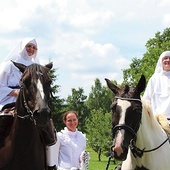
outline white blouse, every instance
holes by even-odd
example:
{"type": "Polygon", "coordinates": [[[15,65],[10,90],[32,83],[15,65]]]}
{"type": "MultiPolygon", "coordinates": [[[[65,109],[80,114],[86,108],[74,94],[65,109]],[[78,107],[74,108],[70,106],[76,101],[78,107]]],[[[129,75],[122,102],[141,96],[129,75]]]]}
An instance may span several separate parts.
{"type": "Polygon", "coordinates": [[[62,131],[57,133],[57,142],[55,145],[48,147],[47,148],[47,162],[48,166],[52,166],[56,165],[59,170],[61,169],[64,170],[70,170],[75,168],[76,169],[80,169],[81,163],[81,155],[84,150],[85,150],[86,146],[86,138],[84,134],[76,129],[76,131],[74,132],[69,131],[66,126],[62,131]]]}

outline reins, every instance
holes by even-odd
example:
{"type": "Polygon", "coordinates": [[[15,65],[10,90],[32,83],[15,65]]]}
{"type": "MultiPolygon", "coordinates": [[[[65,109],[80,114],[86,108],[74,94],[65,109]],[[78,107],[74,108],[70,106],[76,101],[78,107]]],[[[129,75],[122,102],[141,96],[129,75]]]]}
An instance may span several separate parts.
{"type": "MultiPolygon", "coordinates": [[[[161,144],[156,147],[152,149],[145,150],[145,148],[143,149],[138,148],[136,145],[136,134],[134,130],[129,126],[124,124],[120,124],[122,125],[118,125],[113,128],[113,132],[115,132],[115,131],[123,129],[129,131],[133,136],[134,137],[130,142],[129,148],[131,149],[132,153],[135,158],[138,157],[142,157],[144,153],[151,152],[152,152],[158,149],[166,143],[169,139],[169,134],[168,136],[161,144]]],[[[115,99],[118,99],[130,101],[137,101],[141,102],[141,99],[129,98],[125,98],[117,96],[115,96],[115,99]]],[[[106,170],[108,170],[111,158],[114,156],[111,154],[108,159],[108,164],[107,162],[106,170]]]]}
{"type": "Polygon", "coordinates": [[[169,135],[160,145],[152,149],[146,150],[144,149],[146,148],[142,149],[138,148],[135,143],[133,139],[131,141],[129,146],[135,158],[138,157],[142,157],[144,153],[150,152],[154,151],[158,149],[162,146],[169,140],[169,135]]]}
{"type": "Polygon", "coordinates": [[[106,166],[106,170],[108,170],[112,156],[111,154],[108,159],[108,161],[106,166]]]}

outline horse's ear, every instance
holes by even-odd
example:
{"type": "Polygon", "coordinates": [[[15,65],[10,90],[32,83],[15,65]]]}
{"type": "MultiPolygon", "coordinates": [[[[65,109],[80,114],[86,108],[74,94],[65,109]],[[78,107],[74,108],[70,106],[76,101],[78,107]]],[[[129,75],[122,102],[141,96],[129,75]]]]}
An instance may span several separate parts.
{"type": "Polygon", "coordinates": [[[119,90],[120,89],[109,80],[110,79],[105,78],[105,82],[106,81],[109,88],[110,89],[112,90],[114,94],[117,94],[119,90]]]}
{"type": "Polygon", "coordinates": [[[50,63],[45,65],[45,67],[47,70],[48,71],[53,67],[53,63],[51,61],[50,63]]]}
{"type": "Polygon", "coordinates": [[[142,75],[136,87],[136,90],[140,93],[144,91],[146,84],[146,79],[144,75],[142,75]]]}
{"type": "Polygon", "coordinates": [[[26,66],[23,64],[15,62],[11,60],[16,67],[23,73],[24,73],[26,66]]]}

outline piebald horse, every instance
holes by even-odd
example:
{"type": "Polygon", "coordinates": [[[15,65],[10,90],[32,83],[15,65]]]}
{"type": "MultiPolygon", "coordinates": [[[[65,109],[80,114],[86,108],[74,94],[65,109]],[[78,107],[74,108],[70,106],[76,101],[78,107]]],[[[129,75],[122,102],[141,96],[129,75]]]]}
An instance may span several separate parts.
{"type": "Polygon", "coordinates": [[[113,146],[111,147],[112,157],[118,160],[123,161],[122,163],[121,170],[170,170],[170,149],[169,138],[165,131],[162,128],[153,114],[149,101],[144,100],[140,97],[145,88],[146,82],[145,77],[142,75],[136,87],[131,87],[127,86],[120,88],[115,85],[109,80],[105,79],[109,88],[110,88],[115,95],[113,103],[111,104],[112,114],[112,131],[114,140],[113,141],[113,146]]]}

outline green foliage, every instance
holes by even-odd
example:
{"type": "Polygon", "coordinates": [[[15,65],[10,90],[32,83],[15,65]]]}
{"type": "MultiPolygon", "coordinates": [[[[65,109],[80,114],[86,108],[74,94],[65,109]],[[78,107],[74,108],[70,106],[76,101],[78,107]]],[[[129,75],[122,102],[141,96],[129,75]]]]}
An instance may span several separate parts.
{"type": "Polygon", "coordinates": [[[136,84],[136,79],[141,78],[139,77],[137,78],[136,76],[141,76],[141,68],[140,70],[141,64],[140,59],[134,58],[133,57],[132,62],[130,65],[130,68],[125,70],[123,70],[124,75],[123,76],[124,80],[123,84],[127,84],[132,85],[136,84]]]}
{"type": "Polygon", "coordinates": [[[154,72],[157,61],[160,55],[163,51],[170,50],[170,28],[168,28],[164,30],[162,34],[159,32],[156,33],[154,38],[148,40],[146,44],[146,48],[147,50],[142,59],[138,59],[134,58],[132,59],[132,63],[130,64],[130,68],[123,70],[123,76],[124,82],[122,83],[126,84],[133,85],[137,83],[140,78],[142,74],[146,76],[147,82],[151,76],[154,72]]]}
{"type": "Polygon", "coordinates": [[[94,151],[98,153],[98,158],[100,161],[100,156],[102,153],[106,155],[108,155],[110,150],[111,138],[111,128],[110,124],[111,120],[110,121],[111,114],[107,113],[110,112],[110,106],[113,98],[113,94],[107,87],[103,86],[102,85],[99,79],[95,79],[95,84],[96,85],[92,86],[88,99],[85,103],[89,111],[89,113],[87,117],[86,118],[85,125],[86,131],[88,138],[88,142],[90,146],[94,149],[94,151]]]}
{"type": "Polygon", "coordinates": [[[49,102],[50,107],[53,121],[54,123],[54,125],[56,128],[61,126],[62,123],[60,119],[60,115],[62,111],[62,104],[64,101],[64,99],[60,99],[58,95],[57,97],[57,94],[59,90],[60,86],[59,85],[55,85],[54,82],[56,81],[57,77],[57,75],[55,75],[56,69],[51,69],[49,73],[52,80],[51,88],[52,96],[49,102]]]}
{"type": "Polygon", "coordinates": [[[102,85],[99,79],[98,78],[95,80],[95,84],[96,85],[92,86],[91,91],[89,94],[88,100],[87,100],[86,104],[89,109],[89,110],[93,109],[97,110],[101,108],[102,108],[104,114],[105,113],[110,111],[110,105],[112,101],[113,97],[112,93],[110,93],[110,90],[106,87],[102,86],[102,85]]]}
{"type": "Polygon", "coordinates": [[[98,109],[98,110],[93,109],[92,111],[91,109],[91,117],[86,119],[86,128],[87,132],[88,144],[95,152],[99,152],[100,148],[102,152],[102,153],[107,156],[110,154],[109,150],[110,152],[111,138],[111,114],[109,113],[103,114],[103,110],[102,109],[98,109]]]}

